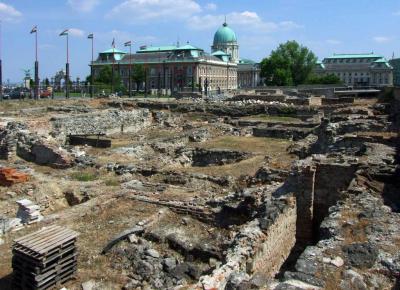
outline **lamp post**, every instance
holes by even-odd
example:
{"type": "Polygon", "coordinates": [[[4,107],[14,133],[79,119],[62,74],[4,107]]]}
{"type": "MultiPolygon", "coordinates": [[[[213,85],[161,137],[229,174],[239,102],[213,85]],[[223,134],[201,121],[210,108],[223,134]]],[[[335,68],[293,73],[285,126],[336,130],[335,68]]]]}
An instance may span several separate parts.
{"type": "Polygon", "coordinates": [[[35,36],[35,65],[34,63],[35,71],[35,81],[34,94],[34,98],[36,101],[39,97],[39,72],[38,53],[38,39],[37,34],[38,36],[37,26],[34,26],[31,31],[30,33],[33,34],[34,32],[35,36]]]}
{"type": "Polygon", "coordinates": [[[195,68],[197,67],[193,66],[192,69],[192,81],[191,79],[192,85],[192,93],[194,92],[195,88],[194,79],[195,81],[195,74],[194,76],[195,72],[195,68]]]}
{"type": "Polygon", "coordinates": [[[2,22],[0,19],[0,99],[2,102],[3,98],[3,90],[2,73],[2,56],[1,54],[2,50],[1,52],[2,41],[1,36],[2,38],[2,22]]]}
{"type": "Polygon", "coordinates": [[[68,29],[64,30],[59,36],[66,36],[66,70],[65,81],[66,91],[65,95],[68,100],[69,96],[69,59],[69,48],[68,29]]]}
{"type": "Polygon", "coordinates": [[[111,79],[112,77],[111,82],[111,95],[113,95],[114,91],[114,72],[115,56],[115,40],[113,37],[112,46],[112,74],[111,79]]]}
{"type": "Polygon", "coordinates": [[[93,71],[94,53],[94,34],[92,33],[88,35],[88,39],[91,39],[91,60],[90,71],[91,75],[90,88],[90,97],[93,98],[94,94],[94,80],[93,71]]]}
{"type": "Polygon", "coordinates": [[[208,97],[208,65],[206,62],[206,69],[205,67],[206,71],[205,86],[205,96],[208,97]]]}
{"type": "Polygon", "coordinates": [[[147,93],[148,81],[148,70],[146,65],[145,68],[145,82],[144,95],[145,99],[147,97],[147,93]]]}
{"type": "Polygon", "coordinates": [[[125,47],[129,46],[129,61],[128,78],[128,84],[129,94],[129,98],[132,98],[132,94],[131,79],[131,68],[132,64],[131,59],[132,59],[132,55],[131,51],[132,43],[133,42],[129,41],[124,44],[125,47]]]}
{"type": "Polygon", "coordinates": [[[227,92],[228,94],[229,86],[229,58],[227,61],[227,92]]]}

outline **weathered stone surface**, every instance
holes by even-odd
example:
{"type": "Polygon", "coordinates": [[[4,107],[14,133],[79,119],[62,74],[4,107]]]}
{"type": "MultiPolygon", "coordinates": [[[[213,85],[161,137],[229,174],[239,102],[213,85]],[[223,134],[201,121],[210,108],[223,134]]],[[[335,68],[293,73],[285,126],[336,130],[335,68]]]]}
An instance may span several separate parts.
{"type": "Polygon", "coordinates": [[[194,131],[189,134],[189,141],[194,142],[203,142],[210,138],[210,134],[207,129],[199,129],[194,131]]]}
{"type": "Polygon", "coordinates": [[[181,149],[177,151],[178,159],[181,164],[202,167],[216,165],[223,165],[238,162],[245,159],[251,155],[249,153],[236,151],[225,149],[208,149],[196,148],[194,149],[181,149]]]}
{"type": "Polygon", "coordinates": [[[322,280],[315,277],[315,276],[300,272],[291,272],[287,271],[286,273],[285,271],[285,279],[289,280],[293,279],[295,280],[299,280],[311,285],[313,285],[319,287],[325,287],[325,282],[322,280]]]}
{"type": "Polygon", "coordinates": [[[351,269],[347,270],[343,273],[343,281],[341,281],[340,286],[339,284],[340,289],[345,290],[349,289],[366,290],[368,289],[368,287],[364,281],[363,277],[358,273],[355,271],[351,269]]]}
{"type": "Polygon", "coordinates": [[[94,290],[96,285],[96,282],[94,280],[90,280],[88,281],[87,281],[83,283],[82,284],[82,290],[94,290]]]}
{"type": "Polygon", "coordinates": [[[86,135],[109,134],[121,132],[135,132],[151,124],[151,116],[149,111],[145,109],[141,109],[139,110],[126,111],[118,110],[110,110],[103,112],[98,112],[86,114],[75,115],[73,118],[69,117],[55,117],[51,120],[54,127],[54,134],[60,135],[61,134],[66,136],[71,135],[86,135]]]}
{"type": "Polygon", "coordinates": [[[35,133],[29,132],[24,124],[10,122],[5,129],[0,132],[0,155],[3,150],[3,158],[9,158],[16,154],[20,157],[28,161],[43,165],[47,165],[56,168],[66,168],[72,166],[73,162],[73,159],[67,151],[61,148],[49,138],[46,139],[40,136],[35,133]],[[10,142],[12,138],[13,142],[10,142]]]}
{"type": "Polygon", "coordinates": [[[352,266],[359,267],[368,267],[368,268],[373,266],[378,256],[378,252],[376,246],[373,245],[369,243],[358,243],[349,245],[343,247],[343,250],[346,254],[349,262],[352,266]]]}
{"type": "Polygon", "coordinates": [[[160,254],[154,249],[148,249],[144,252],[148,255],[154,258],[159,258],[160,256],[160,254]]]}
{"type": "Polygon", "coordinates": [[[265,137],[278,138],[294,140],[296,141],[304,138],[313,132],[313,129],[305,128],[288,127],[284,126],[276,126],[274,127],[257,127],[253,129],[253,136],[258,137],[265,137]]]}

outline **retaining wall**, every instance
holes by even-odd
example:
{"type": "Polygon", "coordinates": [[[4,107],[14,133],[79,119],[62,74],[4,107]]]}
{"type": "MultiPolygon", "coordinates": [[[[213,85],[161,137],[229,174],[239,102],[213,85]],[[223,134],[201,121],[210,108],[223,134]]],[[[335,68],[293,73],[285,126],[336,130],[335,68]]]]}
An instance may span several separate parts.
{"type": "MultiPolygon", "coordinates": [[[[296,231],[296,204],[293,198],[289,198],[284,208],[280,208],[277,213],[267,218],[269,222],[268,226],[263,226],[263,222],[256,219],[245,225],[236,236],[234,242],[228,250],[225,264],[213,271],[211,275],[201,277],[198,284],[191,287],[188,289],[224,289],[229,281],[236,272],[245,272],[250,276],[258,273],[273,278],[289,255],[296,241],[295,235],[296,231]]],[[[277,209],[268,208],[273,211],[277,209]]]]}

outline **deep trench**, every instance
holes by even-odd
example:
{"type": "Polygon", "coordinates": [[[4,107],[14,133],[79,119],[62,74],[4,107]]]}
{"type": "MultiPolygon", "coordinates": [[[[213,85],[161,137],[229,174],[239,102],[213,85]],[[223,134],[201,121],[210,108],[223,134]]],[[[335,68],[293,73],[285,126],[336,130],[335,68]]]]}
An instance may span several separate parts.
{"type": "Polygon", "coordinates": [[[348,187],[355,176],[355,173],[357,169],[356,165],[324,164],[317,164],[312,180],[313,184],[310,187],[311,191],[307,193],[313,196],[312,210],[312,216],[311,223],[305,223],[301,218],[304,213],[303,208],[298,208],[297,212],[296,239],[296,243],[288,257],[281,267],[276,276],[277,279],[282,279],[285,271],[295,271],[295,265],[300,256],[308,246],[316,245],[323,237],[321,234],[320,227],[322,222],[329,214],[329,208],[344,199],[346,197],[342,194],[348,187]],[[306,237],[304,236],[299,236],[300,233],[308,232],[312,233],[306,237]]]}

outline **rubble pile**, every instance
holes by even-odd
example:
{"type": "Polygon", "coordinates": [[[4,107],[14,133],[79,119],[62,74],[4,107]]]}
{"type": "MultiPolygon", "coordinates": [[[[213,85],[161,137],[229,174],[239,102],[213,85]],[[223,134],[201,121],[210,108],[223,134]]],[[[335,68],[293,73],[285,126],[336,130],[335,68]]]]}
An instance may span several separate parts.
{"type": "Polygon", "coordinates": [[[66,168],[72,166],[73,158],[69,155],[67,151],[61,148],[52,140],[41,136],[28,130],[26,125],[21,123],[9,122],[5,128],[0,133],[0,140],[1,152],[7,152],[7,154],[2,154],[1,157],[7,160],[13,157],[17,156],[28,161],[43,165],[47,165],[56,168],[66,168]],[[11,142],[8,140],[14,140],[11,142]]]}

